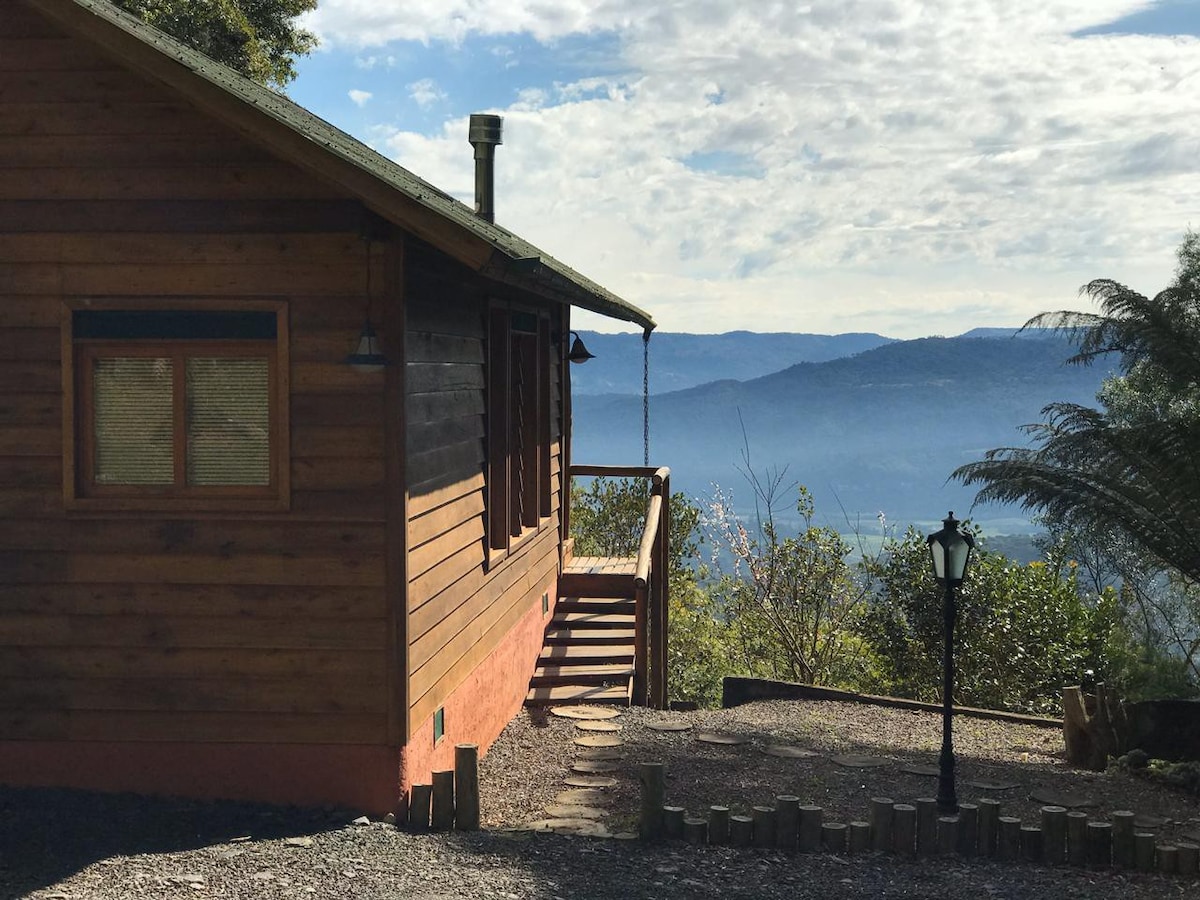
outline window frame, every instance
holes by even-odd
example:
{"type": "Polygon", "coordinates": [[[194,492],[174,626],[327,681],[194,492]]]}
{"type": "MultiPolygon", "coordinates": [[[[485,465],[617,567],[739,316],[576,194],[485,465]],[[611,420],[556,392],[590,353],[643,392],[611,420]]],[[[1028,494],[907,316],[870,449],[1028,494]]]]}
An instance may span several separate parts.
{"type": "Polygon", "coordinates": [[[243,512],[286,511],[290,506],[289,343],[287,302],[277,300],[213,299],[144,301],[115,299],[65,301],[62,310],[63,426],[63,487],[65,504],[68,510],[194,512],[230,510],[243,512]],[[269,483],[265,485],[186,485],[186,423],[177,417],[184,400],[187,358],[267,358],[268,381],[269,483]],[[93,359],[115,357],[171,358],[173,362],[173,405],[177,415],[173,428],[176,482],[170,485],[133,485],[99,484],[95,481],[95,407],[92,391],[93,359]],[[260,338],[92,338],[75,336],[75,313],[84,311],[141,313],[188,311],[219,313],[270,312],[275,316],[275,340],[260,338]]]}
{"type": "Polygon", "coordinates": [[[534,536],[553,524],[551,464],[551,384],[552,348],[549,310],[495,301],[489,306],[487,340],[486,518],[485,539],[489,567],[515,553],[534,536]],[[532,383],[522,395],[513,380],[523,356],[527,370],[532,360],[532,383]],[[536,322],[533,328],[514,328],[514,319],[536,322]],[[523,419],[526,424],[524,433],[517,425],[523,419]],[[521,439],[529,435],[528,444],[521,439]]]}

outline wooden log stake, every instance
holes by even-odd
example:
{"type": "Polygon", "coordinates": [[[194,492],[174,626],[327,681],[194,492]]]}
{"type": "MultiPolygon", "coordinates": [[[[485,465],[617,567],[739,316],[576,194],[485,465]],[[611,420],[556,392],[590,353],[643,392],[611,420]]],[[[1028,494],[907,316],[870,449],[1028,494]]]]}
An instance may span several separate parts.
{"type": "Polygon", "coordinates": [[[1089,821],[1087,825],[1087,835],[1086,839],[1088,863],[1093,867],[1108,868],[1112,863],[1112,827],[1110,823],[1098,821],[1089,821]]]}
{"type": "Polygon", "coordinates": [[[930,856],[936,852],[937,840],[937,807],[935,798],[918,798],[916,802],[917,812],[917,855],[922,856],[930,856]]]}
{"type": "Polygon", "coordinates": [[[1159,871],[1164,874],[1176,874],[1178,867],[1178,848],[1173,845],[1159,845],[1157,848],[1157,866],[1159,871]]]}
{"type": "Polygon", "coordinates": [[[721,845],[729,843],[730,837],[730,808],[725,806],[714,805],[709,807],[708,826],[709,843],[716,845],[721,845]]]}
{"type": "Polygon", "coordinates": [[[750,816],[730,816],[730,843],[736,847],[748,847],[752,843],[753,827],[753,820],[750,816]]]}
{"type": "Polygon", "coordinates": [[[845,823],[827,822],[822,824],[822,846],[828,852],[834,854],[845,854],[847,847],[847,835],[848,829],[845,823]]]}
{"type": "Polygon", "coordinates": [[[455,829],[469,831],[480,830],[480,800],[478,754],[478,746],[473,744],[460,744],[455,746],[455,829]]]}
{"type": "Polygon", "coordinates": [[[965,857],[972,857],[977,853],[979,808],[976,804],[962,803],[959,807],[959,831],[958,850],[959,854],[965,857]]]}
{"type": "Polygon", "coordinates": [[[1064,865],[1067,860],[1067,808],[1059,806],[1043,806],[1040,811],[1043,858],[1048,865],[1055,866],[1064,865]]]}
{"type": "Polygon", "coordinates": [[[776,799],[775,807],[776,813],[776,826],[775,830],[776,846],[782,849],[792,851],[796,850],[798,842],[800,813],[799,814],[800,802],[798,797],[791,795],[778,795],[776,799]]]}
{"type": "Polygon", "coordinates": [[[1200,845],[1188,842],[1180,842],[1177,846],[1178,851],[1177,860],[1177,873],[1182,876],[1195,878],[1200,870],[1200,845]]]}
{"type": "Polygon", "coordinates": [[[979,821],[978,852],[980,856],[991,858],[995,856],[998,831],[998,820],[1000,815],[1001,805],[1000,801],[990,798],[983,798],[978,801],[979,811],[979,821]]]}
{"type": "Polygon", "coordinates": [[[641,811],[639,827],[639,834],[642,840],[651,842],[662,840],[664,835],[663,808],[665,804],[665,765],[660,762],[649,762],[640,764],[639,775],[641,790],[641,811]]]}
{"type": "Polygon", "coordinates": [[[916,805],[898,803],[893,806],[893,843],[894,852],[903,857],[908,858],[915,856],[916,852],[917,811],[916,805]]]}
{"type": "Polygon", "coordinates": [[[448,831],[453,829],[455,818],[455,801],[454,797],[455,781],[455,774],[453,770],[432,772],[432,803],[430,823],[431,829],[435,831],[448,831]]]}
{"type": "Polygon", "coordinates": [[[1138,871],[1146,872],[1151,871],[1155,868],[1156,848],[1156,836],[1149,832],[1136,832],[1134,836],[1135,846],[1135,866],[1138,871]]]}
{"type": "Polygon", "coordinates": [[[423,832],[429,830],[432,790],[432,784],[413,784],[410,790],[408,824],[410,829],[423,832]]]}
{"type": "Polygon", "coordinates": [[[803,852],[816,852],[821,848],[822,836],[823,809],[815,805],[807,804],[799,807],[799,849],[803,852]]]}
{"type": "Polygon", "coordinates": [[[1112,823],[1113,861],[1116,866],[1126,869],[1134,869],[1136,860],[1134,835],[1135,829],[1135,812],[1128,810],[1117,810],[1112,813],[1112,823]]]}
{"type": "Polygon", "coordinates": [[[1067,815],[1067,854],[1068,862],[1073,866],[1084,866],[1087,861],[1087,829],[1088,817],[1086,813],[1079,811],[1070,811],[1067,815]]]}
{"type": "Polygon", "coordinates": [[[890,851],[893,845],[892,825],[894,800],[890,798],[884,797],[875,797],[870,799],[869,818],[871,829],[871,850],[879,852],[890,851]]]}
{"type": "Polygon", "coordinates": [[[939,816],[937,820],[937,853],[941,856],[949,856],[954,854],[958,845],[958,816],[939,816]]]}
{"type": "Polygon", "coordinates": [[[851,821],[848,825],[848,851],[851,855],[866,852],[870,847],[871,826],[869,822],[861,821],[851,821]]]}
{"type": "Polygon", "coordinates": [[[1022,825],[1020,829],[1020,857],[1024,862],[1038,863],[1043,859],[1043,833],[1040,826],[1028,825],[1022,825]]]}
{"type": "Polygon", "coordinates": [[[683,823],[684,838],[687,843],[694,845],[705,845],[708,841],[708,826],[707,819],[699,817],[685,816],[683,823]]]}
{"type": "Polygon", "coordinates": [[[662,807],[663,837],[669,840],[677,840],[683,838],[685,811],[684,807],[668,806],[662,807]]]}
{"type": "Polygon", "coordinates": [[[776,812],[773,807],[761,806],[752,806],[753,840],[754,846],[761,848],[774,847],[776,842],[776,812]]]}
{"type": "Polygon", "coordinates": [[[1014,861],[1018,858],[1020,845],[1020,819],[1002,815],[998,820],[998,836],[996,858],[1002,861],[1014,861]]]}

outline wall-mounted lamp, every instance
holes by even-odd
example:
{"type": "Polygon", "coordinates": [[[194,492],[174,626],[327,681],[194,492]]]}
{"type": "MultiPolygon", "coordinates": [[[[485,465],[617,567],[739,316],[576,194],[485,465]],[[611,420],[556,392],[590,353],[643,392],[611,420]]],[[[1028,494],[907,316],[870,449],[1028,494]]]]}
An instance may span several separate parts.
{"type": "Polygon", "coordinates": [[[381,371],[390,363],[382,351],[380,343],[370,318],[372,301],[371,282],[372,267],[371,252],[372,236],[368,233],[364,233],[363,237],[366,247],[366,263],[365,318],[355,352],[345,357],[345,363],[358,372],[365,374],[381,371]]]}
{"type": "Polygon", "coordinates": [[[568,361],[574,363],[583,363],[590,359],[595,358],[595,355],[589,352],[576,331],[570,331],[569,334],[575,336],[567,356],[568,361]]]}

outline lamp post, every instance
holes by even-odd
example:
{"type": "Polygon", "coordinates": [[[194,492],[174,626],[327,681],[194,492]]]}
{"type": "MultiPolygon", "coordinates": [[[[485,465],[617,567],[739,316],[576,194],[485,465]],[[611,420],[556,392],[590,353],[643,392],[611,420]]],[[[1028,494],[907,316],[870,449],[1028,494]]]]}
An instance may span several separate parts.
{"type": "Polygon", "coordinates": [[[943,528],[927,538],[935,579],[944,587],[943,716],[943,735],[939,761],[939,778],[936,802],[939,812],[952,814],[958,811],[955,787],[955,762],[952,735],[954,668],[953,643],[954,629],[957,612],[955,590],[963,581],[974,541],[972,535],[959,532],[952,510],[943,522],[943,528]]]}

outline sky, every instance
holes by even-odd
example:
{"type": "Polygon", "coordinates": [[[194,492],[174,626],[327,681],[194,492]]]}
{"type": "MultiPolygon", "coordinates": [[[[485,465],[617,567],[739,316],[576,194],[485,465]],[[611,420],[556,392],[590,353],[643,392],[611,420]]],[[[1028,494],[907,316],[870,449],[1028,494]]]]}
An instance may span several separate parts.
{"type": "MultiPolygon", "coordinates": [[[[473,203],[473,155],[466,138],[469,113],[490,112],[504,116],[504,142],[496,154],[496,221],[653,315],[662,331],[705,333],[730,331],[875,332],[898,338],[957,334],[976,326],[1016,326],[1041,310],[1093,308],[1078,288],[1093,278],[1110,276],[1150,295],[1168,284],[1184,231],[1200,225],[1200,0],[415,0],[324,0],[302,23],[319,35],[322,47],[300,62],[290,97],[468,204],[473,203]]],[[[576,327],[623,332],[629,324],[578,313],[576,327]]]]}

